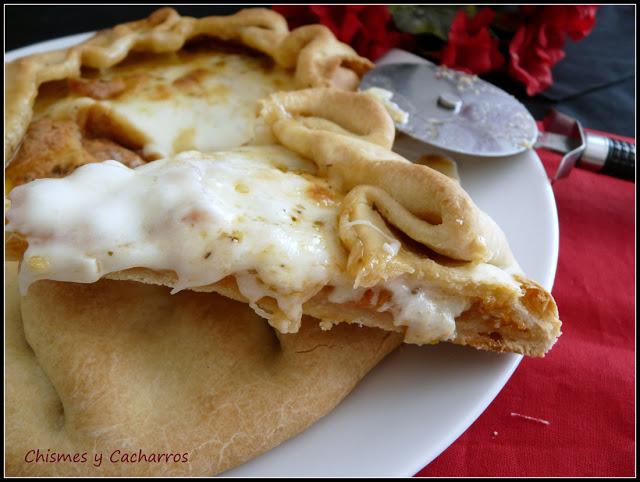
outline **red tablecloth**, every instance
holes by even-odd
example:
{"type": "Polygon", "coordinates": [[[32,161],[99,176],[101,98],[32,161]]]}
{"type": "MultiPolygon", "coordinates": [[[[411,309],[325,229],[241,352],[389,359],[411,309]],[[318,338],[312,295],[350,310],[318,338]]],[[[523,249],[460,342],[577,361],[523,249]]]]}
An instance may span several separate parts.
{"type": "MultiPolygon", "coordinates": [[[[635,446],[635,322],[635,253],[635,187],[633,183],[574,168],[569,177],[554,184],[560,229],[560,249],[558,267],[553,291],[563,323],[563,335],[545,359],[524,359],[507,385],[483,414],[458,440],[430,464],[419,472],[417,476],[631,476],[635,474],[634,454],[635,446]],[[512,412],[549,421],[549,425],[512,416],[512,412]]],[[[557,166],[560,156],[544,151],[538,151],[549,174],[557,166]]]]}

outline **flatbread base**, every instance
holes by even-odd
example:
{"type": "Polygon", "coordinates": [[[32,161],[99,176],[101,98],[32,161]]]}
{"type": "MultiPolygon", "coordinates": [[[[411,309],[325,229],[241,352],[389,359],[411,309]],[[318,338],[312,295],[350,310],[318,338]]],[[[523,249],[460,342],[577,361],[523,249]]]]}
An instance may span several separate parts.
{"type": "Polygon", "coordinates": [[[35,283],[20,303],[15,280],[17,263],[6,263],[6,394],[5,475],[98,475],[213,475],[243,463],[296,435],[333,409],[371,368],[401,343],[402,334],[345,324],[323,333],[315,319],[305,317],[299,334],[279,335],[246,305],[212,293],[183,292],[170,296],[168,288],[127,281],[102,280],[92,285],[45,281],[35,283]]]}

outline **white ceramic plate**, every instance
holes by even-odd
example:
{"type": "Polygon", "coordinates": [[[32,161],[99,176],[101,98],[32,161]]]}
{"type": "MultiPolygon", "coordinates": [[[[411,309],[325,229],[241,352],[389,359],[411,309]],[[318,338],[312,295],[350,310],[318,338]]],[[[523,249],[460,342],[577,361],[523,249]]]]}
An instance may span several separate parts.
{"type": "MultiPolygon", "coordinates": [[[[507,382],[521,360],[519,355],[489,353],[447,344],[430,347],[403,346],[378,365],[334,411],[304,432],[265,454],[225,474],[229,476],[411,476],[430,462],[450,445],[476,420],[507,382]]],[[[558,221],[554,197],[539,158],[532,150],[510,158],[474,160],[457,158],[462,184],[480,208],[492,216],[506,233],[515,256],[527,274],[548,289],[552,287],[558,255],[558,221]]],[[[5,55],[5,62],[26,54],[67,47],[85,39],[89,33],[48,41],[10,52],[5,55]]],[[[421,144],[405,140],[397,146],[401,153],[410,157],[428,151],[421,144]]]]}

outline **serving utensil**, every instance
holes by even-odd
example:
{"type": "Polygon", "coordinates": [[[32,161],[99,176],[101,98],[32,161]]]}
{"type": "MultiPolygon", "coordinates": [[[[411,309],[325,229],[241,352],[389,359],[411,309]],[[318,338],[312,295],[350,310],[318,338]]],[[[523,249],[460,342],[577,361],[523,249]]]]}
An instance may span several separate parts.
{"type": "Polygon", "coordinates": [[[585,132],[579,121],[553,109],[543,121],[544,132],[539,132],[535,120],[528,111],[516,98],[495,86],[475,76],[424,61],[418,62],[409,58],[409,62],[381,64],[365,75],[360,85],[361,90],[377,87],[393,93],[392,101],[402,110],[409,114],[405,123],[397,123],[398,130],[427,144],[456,153],[478,157],[495,157],[512,156],[534,147],[545,148],[565,154],[552,181],[568,176],[573,167],[582,167],[630,180],[635,180],[635,144],[585,132]]]}

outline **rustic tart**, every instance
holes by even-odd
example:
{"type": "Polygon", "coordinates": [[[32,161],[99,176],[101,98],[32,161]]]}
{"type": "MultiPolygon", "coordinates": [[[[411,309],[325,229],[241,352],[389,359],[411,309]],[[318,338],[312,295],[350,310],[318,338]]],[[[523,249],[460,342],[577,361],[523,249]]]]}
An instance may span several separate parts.
{"type": "Polygon", "coordinates": [[[521,271],[500,228],[474,204],[458,182],[424,165],[412,163],[391,151],[395,127],[384,107],[369,95],[349,91],[370,65],[317,25],[289,33],[281,18],[263,10],[241,12],[230,21],[186,19],[167,9],[146,20],[114,28],[75,48],[8,68],[16,94],[26,100],[8,105],[5,158],[10,189],[5,229],[7,259],[20,262],[17,284],[22,294],[20,314],[15,303],[8,313],[7,401],[8,473],[63,475],[209,475],[228,469],[282,442],[330,411],[377,362],[400,343],[430,344],[446,341],[488,350],[543,356],[559,338],[561,325],[552,295],[521,271]],[[105,464],[99,469],[83,463],[26,464],[24,457],[34,440],[63,452],[138,454],[188,453],[187,460],[105,464]],[[202,53],[202,33],[241,43],[273,59],[265,71],[251,67],[245,86],[260,72],[254,96],[237,98],[233,80],[247,73],[230,65],[255,61],[251,55],[217,43],[214,58],[225,60],[212,78],[199,72],[210,59],[202,53]],[[148,52],[169,57],[160,70],[148,52]],[[238,115],[238,129],[223,131],[238,115]],[[55,129],[69,130],[70,135],[54,136],[55,129]],[[160,97],[151,107],[148,95],[160,97]]]}

